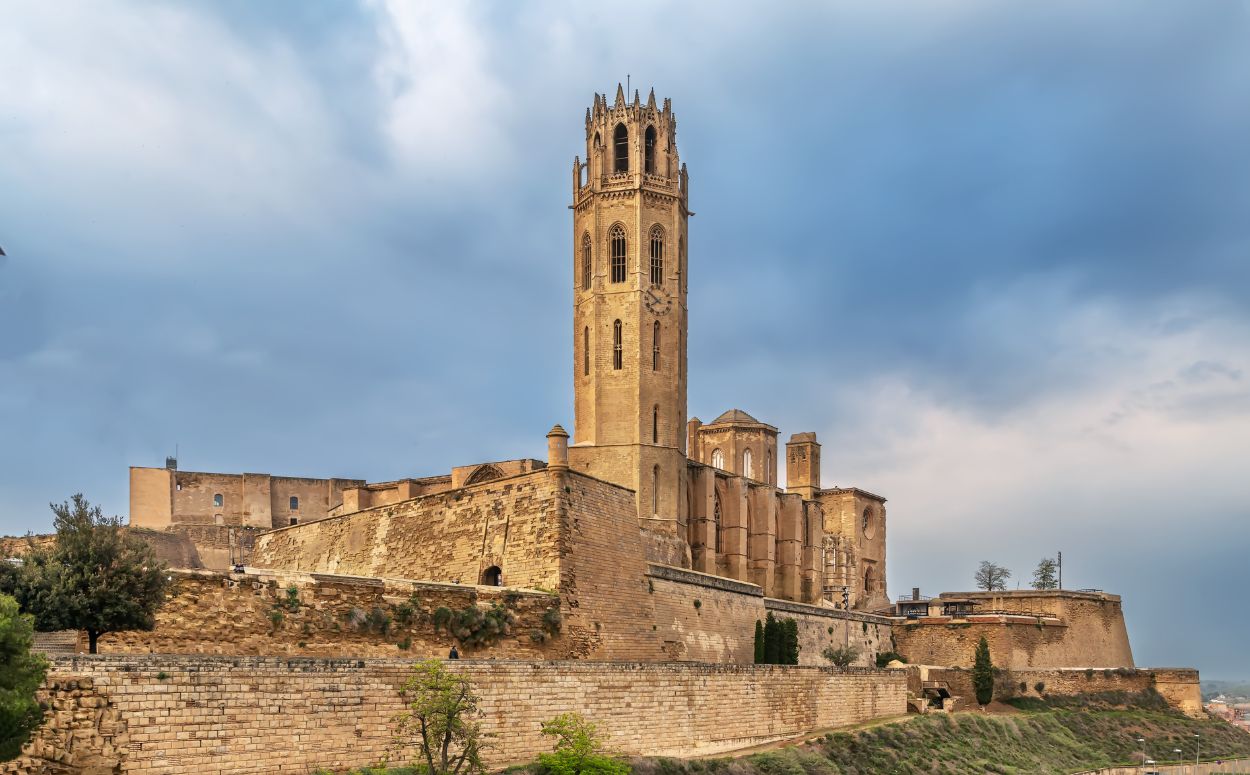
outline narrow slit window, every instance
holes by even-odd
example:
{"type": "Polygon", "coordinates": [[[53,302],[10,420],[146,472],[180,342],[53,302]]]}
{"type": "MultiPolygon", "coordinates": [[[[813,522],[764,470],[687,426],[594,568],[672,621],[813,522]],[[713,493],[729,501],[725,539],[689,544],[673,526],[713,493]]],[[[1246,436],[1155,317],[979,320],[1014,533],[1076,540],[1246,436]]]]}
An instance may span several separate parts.
{"type": "Polygon", "coordinates": [[[657,465],[653,467],[652,486],[652,509],[653,515],[658,515],[659,497],[659,466],[657,465]]]}
{"type": "Polygon", "coordinates": [[[583,290],[590,290],[592,283],[592,243],[589,233],[583,235],[582,248],[582,286],[583,290]]]}
{"type": "Polygon", "coordinates": [[[615,320],[613,326],[613,366],[614,370],[620,370],[622,366],[623,351],[622,346],[622,324],[620,320],[615,320]]]}
{"type": "Polygon", "coordinates": [[[658,371],[660,366],[660,347],[661,329],[659,321],[653,322],[653,345],[652,349],[653,359],[653,371],[658,371]]]}
{"type": "Polygon", "coordinates": [[[624,228],[619,224],[615,224],[610,231],[609,235],[611,264],[611,282],[616,283],[626,282],[626,238],[624,228]]]}
{"type": "Polygon", "coordinates": [[[583,334],[583,371],[584,375],[589,375],[590,371],[590,343],[589,328],[585,326],[583,334]]]}
{"type": "Polygon", "coordinates": [[[658,444],[658,406],[653,407],[653,417],[652,430],[653,444],[658,444]]]}

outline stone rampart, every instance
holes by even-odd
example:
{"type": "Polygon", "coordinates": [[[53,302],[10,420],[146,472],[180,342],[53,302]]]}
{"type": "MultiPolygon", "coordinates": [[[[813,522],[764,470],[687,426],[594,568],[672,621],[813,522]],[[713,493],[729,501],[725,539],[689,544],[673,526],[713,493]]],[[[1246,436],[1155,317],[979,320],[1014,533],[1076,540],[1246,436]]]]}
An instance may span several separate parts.
{"type": "MultiPolygon", "coordinates": [[[[1202,717],[1198,670],[1165,668],[1149,669],[1121,668],[1068,668],[1064,669],[1013,669],[999,671],[995,681],[995,698],[1019,697],[1064,696],[1110,692],[1136,693],[1151,689],[1158,691],[1172,706],[1194,717],[1202,717]]],[[[976,703],[970,670],[941,668],[914,665],[908,667],[909,690],[914,694],[919,692],[923,682],[945,682],[954,696],[961,698],[957,708],[976,703]]]]}
{"type": "MultiPolygon", "coordinates": [[[[157,656],[134,657],[55,657],[45,693],[55,710],[24,758],[0,768],[0,772],[20,774],[117,772],[150,775],[309,773],[320,767],[339,769],[369,765],[389,756],[391,762],[409,761],[412,751],[392,751],[392,717],[403,709],[397,691],[409,673],[412,662],[397,660],[342,660],[157,656]]],[[[905,712],[906,682],[904,671],[836,670],[798,667],[712,665],[685,663],[462,661],[448,665],[468,675],[482,697],[483,729],[493,737],[486,758],[493,768],[526,761],[552,746],[539,732],[541,722],[563,712],[578,711],[608,732],[608,746],[624,754],[685,756],[716,753],[905,712]]]]}
{"type": "Polygon", "coordinates": [[[932,616],[898,621],[893,631],[897,651],[912,663],[964,667],[972,666],[975,649],[981,637],[987,638],[995,665],[1014,670],[1067,667],[1132,668],[1134,664],[1118,595],[1064,591],[1040,593],[974,593],[960,596],[978,600],[979,609],[1038,613],[1048,615],[1034,617],[994,614],[960,617],[932,616]]]}
{"type": "Polygon", "coordinates": [[[402,580],[259,571],[242,574],[222,574],[205,571],[175,571],[174,592],[158,612],[154,631],[132,631],[103,635],[99,642],[100,653],[131,653],[392,657],[445,657],[454,641],[445,627],[434,628],[434,612],[444,607],[457,612],[474,604],[485,610],[494,602],[503,605],[515,617],[509,634],[490,647],[478,649],[460,643],[461,652],[517,659],[566,658],[569,645],[543,617],[560,606],[557,595],[539,592],[402,580]]]}

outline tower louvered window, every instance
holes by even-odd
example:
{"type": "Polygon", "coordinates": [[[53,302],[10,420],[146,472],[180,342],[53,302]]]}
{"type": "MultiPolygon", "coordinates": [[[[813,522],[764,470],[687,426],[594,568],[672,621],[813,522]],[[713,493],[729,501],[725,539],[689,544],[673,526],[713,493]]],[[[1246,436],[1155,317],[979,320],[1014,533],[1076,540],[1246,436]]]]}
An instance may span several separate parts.
{"type": "Polygon", "coordinates": [[[650,272],[652,285],[662,285],[664,277],[664,233],[662,228],[657,225],[651,230],[650,239],[650,272]]]}
{"type": "Polygon", "coordinates": [[[611,229],[609,233],[611,264],[611,283],[621,283],[626,281],[626,240],[624,228],[620,224],[616,224],[611,229]]]}
{"type": "Polygon", "coordinates": [[[614,171],[618,173],[624,172],[628,172],[629,166],[628,131],[624,124],[618,124],[614,131],[614,154],[615,160],[614,171]]]}
{"type": "Polygon", "coordinates": [[[592,279],[592,243],[589,233],[583,235],[582,248],[582,289],[587,290],[591,289],[592,279]]]}
{"type": "Polygon", "coordinates": [[[622,324],[620,320],[615,320],[613,326],[613,366],[614,370],[620,370],[622,366],[623,351],[622,344],[622,324]]]}
{"type": "Polygon", "coordinates": [[[656,170],[655,158],[656,132],[654,127],[649,126],[646,131],[645,135],[644,152],[644,169],[647,174],[655,174],[656,170]]]}

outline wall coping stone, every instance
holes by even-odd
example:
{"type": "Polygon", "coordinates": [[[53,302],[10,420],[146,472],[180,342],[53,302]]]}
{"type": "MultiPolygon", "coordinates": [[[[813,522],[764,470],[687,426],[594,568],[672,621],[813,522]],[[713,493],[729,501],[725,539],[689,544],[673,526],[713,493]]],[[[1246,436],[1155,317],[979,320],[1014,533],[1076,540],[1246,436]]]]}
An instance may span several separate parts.
{"type": "Polygon", "coordinates": [[[655,563],[649,563],[647,575],[658,578],[681,583],[685,583],[760,597],[764,596],[762,588],[755,584],[683,568],[655,563]]]}
{"type": "Polygon", "coordinates": [[[893,618],[869,613],[829,608],[811,604],[766,597],[764,601],[766,609],[811,615],[822,616],[834,619],[851,620],[884,625],[894,625],[893,618]]]}

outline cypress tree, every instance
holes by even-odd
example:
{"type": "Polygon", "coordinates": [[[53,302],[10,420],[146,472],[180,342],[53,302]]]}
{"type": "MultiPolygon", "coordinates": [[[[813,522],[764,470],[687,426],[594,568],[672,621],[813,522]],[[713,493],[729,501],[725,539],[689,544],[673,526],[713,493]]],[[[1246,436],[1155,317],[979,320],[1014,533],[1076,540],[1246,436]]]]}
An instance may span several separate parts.
{"type": "Polygon", "coordinates": [[[782,621],[782,664],[794,665],[798,665],[799,646],[798,641],[798,629],[796,620],[792,618],[788,618],[782,621]]]}
{"type": "Polygon", "coordinates": [[[764,624],[758,619],[755,624],[754,641],[754,663],[761,664],[765,662],[765,645],[764,624]]]}
{"type": "Polygon", "coordinates": [[[972,680],[977,702],[983,706],[992,701],[994,686],[994,670],[987,640],[982,636],[976,649],[974,665],[972,671],[972,680]]]}
{"type": "Polygon", "coordinates": [[[765,651],[764,662],[768,664],[781,664],[781,626],[770,611],[766,618],[764,629],[765,651]]]}

